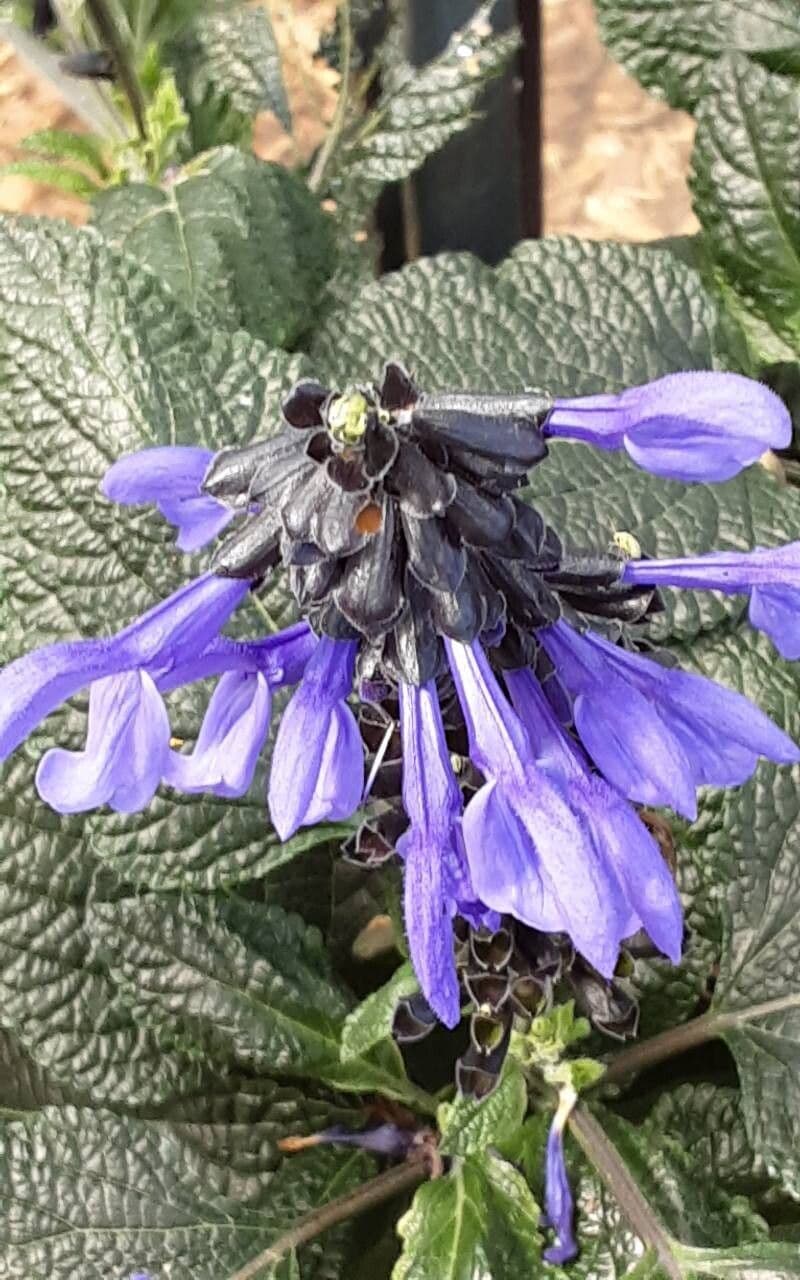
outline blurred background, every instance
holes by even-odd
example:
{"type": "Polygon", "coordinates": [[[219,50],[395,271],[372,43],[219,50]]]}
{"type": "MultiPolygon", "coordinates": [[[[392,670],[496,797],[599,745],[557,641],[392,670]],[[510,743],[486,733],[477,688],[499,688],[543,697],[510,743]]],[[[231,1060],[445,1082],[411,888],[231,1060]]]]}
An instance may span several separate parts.
{"type": "MultiPolygon", "coordinates": [[[[691,117],[655,101],[614,63],[599,41],[592,0],[540,0],[541,51],[540,226],[544,233],[638,241],[691,233],[696,227],[685,179],[694,127],[691,117]]],[[[262,157],[290,164],[309,157],[320,143],[335,106],[338,75],[316,55],[320,36],[332,27],[337,0],[266,0],[284,59],[284,73],[294,121],[294,136],[290,139],[273,115],[265,114],[258,121],[254,146],[262,157]]],[[[37,129],[80,127],[55,93],[5,44],[0,42],[0,163],[17,158],[18,141],[37,129]]],[[[0,210],[40,213],[83,221],[87,215],[85,202],[20,177],[0,177],[0,210]]],[[[427,252],[440,247],[435,241],[420,245],[427,252]]]]}

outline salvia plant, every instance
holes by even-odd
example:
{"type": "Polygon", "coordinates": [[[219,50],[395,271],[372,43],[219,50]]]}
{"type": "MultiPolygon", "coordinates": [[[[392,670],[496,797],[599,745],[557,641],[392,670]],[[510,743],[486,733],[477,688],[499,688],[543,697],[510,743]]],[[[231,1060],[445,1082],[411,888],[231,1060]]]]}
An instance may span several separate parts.
{"type": "Polygon", "coordinates": [[[691,180],[701,232],[689,239],[639,246],[555,238],[520,243],[496,268],[454,252],[379,277],[371,209],[386,182],[404,180],[476,116],[485,84],[513,64],[517,40],[486,6],[422,69],[404,62],[392,6],[343,3],[323,48],[342,76],[336,117],[311,164],[293,169],[257,160],[249,148],[254,113],[269,107],[291,126],[267,8],[91,1],[14,6],[18,47],[53,72],[92,131],[33,137],[25,170],[87,196],[89,227],[6,216],[0,225],[1,658],[0,1057],[0,1275],[21,1280],[440,1280],[800,1277],[800,785],[800,503],[793,419],[800,383],[800,18],[795,1],[598,2],[609,47],[645,85],[698,117],[691,180]]]}

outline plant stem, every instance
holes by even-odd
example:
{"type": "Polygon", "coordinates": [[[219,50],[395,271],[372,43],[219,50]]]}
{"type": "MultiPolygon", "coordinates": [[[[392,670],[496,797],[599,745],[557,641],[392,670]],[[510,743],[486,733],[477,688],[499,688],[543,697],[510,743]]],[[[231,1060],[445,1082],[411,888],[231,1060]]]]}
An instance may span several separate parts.
{"type": "Polygon", "coordinates": [[[595,1168],[601,1179],[617,1201],[631,1227],[647,1246],[653,1248],[665,1273],[672,1280],[683,1280],[683,1272],[673,1252],[672,1241],[639,1188],[621,1157],[598,1122],[585,1105],[578,1103],[569,1120],[570,1130],[584,1153],[595,1168]]]}
{"type": "Polygon", "coordinates": [[[340,55],[341,71],[341,81],[335,114],[327,135],[317,156],[308,180],[308,186],[312,192],[318,192],[322,184],[328,165],[337,145],[344,127],[348,105],[351,71],[353,36],[350,6],[350,0],[341,0],[339,11],[341,26],[340,55]]]}
{"type": "Polygon", "coordinates": [[[725,1026],[725,1018],[715,1013],[707,1013],[680,1026],[669,1029],[620,1053],[609,1066],[598,1084],[618,1084],[631,1074],[655,1065],[669,1058],[686,1051],[717,1037],[725,1026]]]}
{"type": "Polygon", "coordinates": [[[421,1183],[431,1176],[430,1164],[426,1155],[420,1152],[414,1158],[399,1166],[389,1169],[357,1188],[302,1216],[293,1227],[228,1279],[231,1280],[256,1280],[260,1273],[290,1251],[310,1241],[323,1232],[368,1210],[421,1183]]]}
{"type": "Polygon", "coordinates": [[[112,14],[105,0],[86,0],[86,5],[101,41],[112,56],[117,76],[130,104],[138,132],[142,140],[146,140],[145,111],[145,101],[135,68],[118,30],[112,14]]]}

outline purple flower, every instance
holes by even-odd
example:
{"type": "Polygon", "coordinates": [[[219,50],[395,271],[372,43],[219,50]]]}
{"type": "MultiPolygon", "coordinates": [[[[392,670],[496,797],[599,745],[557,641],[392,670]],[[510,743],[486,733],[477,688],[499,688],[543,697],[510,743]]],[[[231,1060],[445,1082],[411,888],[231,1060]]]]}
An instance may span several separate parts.
{"type": "Polygon", "coordinates": [[[413,1130],[400,1128],[392,1123],[385,1123],[371,1129],[356,1131],[349,1130],[341,1125],[334,1126],[314,1135],[308,1145],[332,1144],[338,1146],[352,1146],[381,1155],[404,1159],[413,1144],[415,1135],[413,1130]]]}
{"type": "Polygon", "coordinates": [[[788,411],[777,395],[758,382],[734,373],[684,372],[667,375],[653,382],[617,393],[557,400],[544,428],[546,435],[576,439],[606,450],[625,449],[636,464],[655,474],[682,481],[724,481],[757,460],[766,450],[785,448],[791,440],[791,423],[788,411]]]}
{"type": "Polygon", "coordinates": [[[514,704],[534,743],[538,764],[551,775],[560,779],[568,802],[590,833],[596,849],[604,853],[613,868],[621,893],[627,902],[629,914],[623,929],[623,937],[631,936],[643,928],[660,950],[676,963],[680,958],[683,928],[682,907],[673,879],[656,842],[626,800],[602,778],[590,772],[583,754],[562,730],[540,686],[529,670],[506,672],[506,681],[514,704]]]}
{"type": "Polygon", "coordinates": [[[184,551],[194,551],[204,546],[220,533],[234,519],[235,511],[203,493],[200,487],[214,454],[211,450],[186,446],[166,446],[146,449],[123,457],[111,466],[101,482],[101,490],[106,497],[122,505],[154,503],[164,518],[178,529],[177,546],[184,551]]]}
{"type": "Polygon", "coordinates": [[[452,924],[457,898],[473,898],[465,861],[460,824],[463,800],[450,763],[435,687],[432,683],[419,688],[400,683],[400,717],[403,751],[403,803],[411,825],[396,846],[404,861],[405,922],[412,961],[424,995],[441,1021],[450,1028],[460,1020],[459,989],[454,960],[452,924]]]}
{"type": "Polygon", "coordinates": [[[800,761],[800,752],[793,742],[747,698],[702,677],[664,666],[625,650],[590,631],[580,635],[562,621],[541,632],[541,640],[573,702],[574,719],[579,738],[595,765],[623,795],[647,804],[670,806],[692,820],[696,815],[696,787],[738,785],[751,775],[762,755],[784,764],[800,761]]]}
{"type": "Polygon", "coordinates": [[[724,552],[674,559],[627,561],[621,579],[627,583],[717,590],[729,594],[750,594],[749,619],[753,626],[769,635],[779,652],[787,659],[800,659],[800,541],[775,548],[756,548],[749,552],[724,552]]]}
{"type": "Polygon", "coordinates": [[[144,670],[135,670],[97,680],[91,685],[86,746],[82,752],[56,748],[46,752],[37,768],[36,783],[41,798],[58,812],[65,814],[85,811],[106,804],[119,812],[135,812],[147,806],[158,787],[169,752],[169,722],[166,709],[152,677],[144,670]]]}
{"type": "Polygon", "coordinates": [[[562,1264],[576,1258],[579,1249],[573,1231],[574,1204],[564,1157],[564,1130],[577,1096],[572,1088],[564,1088],[561,1092],[559,1104],[548,1134],[545,1161],[545,1213],[546,1223],[555,1233],[558,1242],[544,1250],[543,1256],[546,1261],[555,1264],[562,1264]]]}
{"type": "Polygon", "coordinates": [[[226,796],[242,794],[249,785],[268,726],[271,689],[298,681],[317,643],[307,624],[300,624],[279,635],[255,642],[234,641],[217,633],[247,592],[248,583],[204,575],[163,601],[116,635],[98,640],[56,643],[23,656],[0,671],[0,760],[6,757],[49,713],[82,688],[90,686],[87,740],[82,752],[55,748],[44,755],[37,773],[37,786],[43,799],[59,812],[72,813],[105,804],[128,813],[146,807],[162,778],[185,791],[209,790],[226,796]],[[194,752],[186,757],[169,752],[170,730],[162,692],[219,673],[223,677],[210,702],[194,752]]]}
{"type": "Polygon", "coordinates": [[[302,681],[284,712],[275,743],[269,785],[269,807],[273,823],[281,839],[286,842],[300,827],[323,821],[348,818],[360,805],[364,781],[363,747],[356,719],[345,700],[351,690],[358,642],[337,640],[322,636],[307,666],[302,681]]]}
{"type": "Polygon", "coordinates": [[[609,977],[615,969],[620,942],[630,921],[630,908],[604,848],[596,844],[591,828],[571,807],[559,781],[538,765],[525,728],[503,694],[479,644],[465,645],[447,640],[445,647],[469,734],[470,756],[487,780],[467,806],[462,824],[471,878],[478,898],[492,909],[507,913],[544,932],[568,932],[575,946],[600,973],[609,977]]]}
{"type": "Polygon", "coordinates": [[[164,767],[164,781],[185,793],[210,792],[223,797],[243,796],[248,790],[269,729],[271,706],[270,686],[265,676],[259,672],[250,673],[229,671],[222,675],[209,702],[194,749],[188,756],[170,752],[164,767]]]}

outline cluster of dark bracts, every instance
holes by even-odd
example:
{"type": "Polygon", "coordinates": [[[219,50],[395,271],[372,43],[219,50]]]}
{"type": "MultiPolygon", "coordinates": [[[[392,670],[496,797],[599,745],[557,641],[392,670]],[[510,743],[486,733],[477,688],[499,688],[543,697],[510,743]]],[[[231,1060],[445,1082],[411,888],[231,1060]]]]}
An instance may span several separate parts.
{"type": "MultiPolygon", "coordinates": [[[[148,806],[159,785],[232,797],[247,792],[268,734],[273,690],[298,685],[279,722],[267,796],[273,824],[284,841],[303,826],[365,814],[349,853],[371,864],[395,853],[403,860],[405,929],[424,1001],[405,1007],[409,1028],[435,1017],[451,1028],[460,1020],[463,989],[474,1002],[471,1048],[460,1063],[460,1084],[482,1094],[495,1079],[512,1019],[546,996],[547,984],[530,940],[544,938],[596,1020],[619,1033],[637,1017],[613,982],[622,947],[645,935],[657,952],[677,961],[682,943],[682,911],[672,874],[636,805],[668,806],[692,819],[699,785],[735,786],[751,775],[761,755],[786,763],[800,759],[796,745],[745,697],[638,652],[634,629],[657,607],[659,586],[683,586],[749,595],[749,617],[788,658],[800,657],[800,545],[659,561],[642,558],[632,536],[600,559],[567,550],[522,493],[555,437],[626,451],[638,466],[684,482],[724,480],[791,438],[783,403],[762,385],[734,374],[680,373],[619,393],[563,401],[530,391],[511,396],[421,393],[399,364],[388,365],[380,385],[333,391],[305,380],[288,392],[279,429],[271,439],[216,454],[190,447],[157,448],[123,458],[105,475],[103,492],[118,503],[154,503],[179,530],[178,547],[194,551],[231,526],[208,571],[110,638],[54,644],[17,659],[0,673],[0,758],[7,756],[63,700],[90,685],[87,739],[84,751],[47,750],[37,770],[37,790],[53,808],[65,814],[103,805],[129,812],[148,806]],[[278,635],[240,642],[221,634],[228,617],[282,565],[304,619],[278,635]],[[193,747],[174,750],[164,696],[173,688],[219,676],[193,747]],[[485,961],[484,940],[508,937],[511,951],[503,963],[485,961]]],[[[561,1140],[567,1112],[561,1107],[548,1143],[548,1215],[561,1241],[548,1255],[563,1260],[574,1252],[561,1140]]]]}

